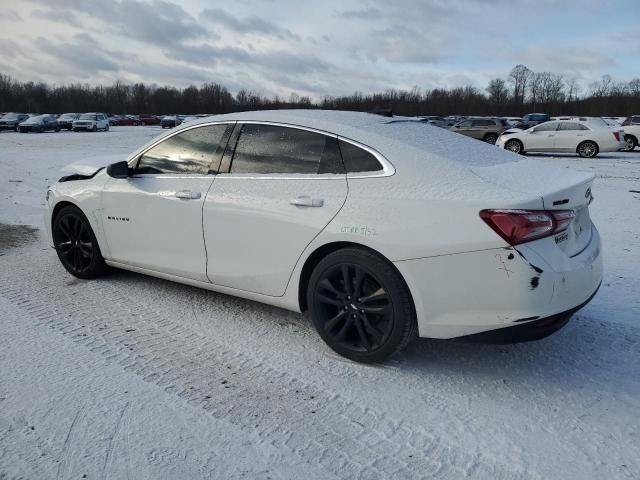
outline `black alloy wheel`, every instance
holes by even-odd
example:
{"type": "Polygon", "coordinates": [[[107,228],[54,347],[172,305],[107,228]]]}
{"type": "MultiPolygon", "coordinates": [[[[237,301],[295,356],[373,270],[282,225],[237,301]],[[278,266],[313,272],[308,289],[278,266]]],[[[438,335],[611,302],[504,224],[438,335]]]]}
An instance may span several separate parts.
{"type": "Polygon", "coordinates": [[[77,277],[87,279],[96,277],[106,273],[107,267],[101,254],[97,240],[86,217],[77,207],[68,206],[61,209],[54,219],[52,232],[55,249],[62,264],[68,272],[77,277]]]}
{"type": "Polygon", "coordinates": [[[403,347],[415,336],[416,328],[415,313],[408,289],[400,275],[392,264],[370,251],[357,248],[348,248],[331,253],[316,266],[310,280],[308,292],[308,303],[314,325],[325,342],[336,352],[355,361],[364,362],[380,361],[403,347]]]}

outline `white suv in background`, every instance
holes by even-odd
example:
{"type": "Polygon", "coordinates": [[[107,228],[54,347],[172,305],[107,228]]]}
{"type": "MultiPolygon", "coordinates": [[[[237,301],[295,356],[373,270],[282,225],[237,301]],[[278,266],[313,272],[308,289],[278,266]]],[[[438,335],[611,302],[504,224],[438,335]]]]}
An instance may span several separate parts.
{"type": "Polygon", "coordinates": [[[84,113],[77,119],[73,121],[72,128],[74,132],[81,130],[91,131],[95,132],[99,130],[109,131],[109,121],[107,115],[103,113],[84,113]]]}
{"type": "Polygon", "coordinates": [[[634,115],[627,118],[622,124],[624,131],[625,147],[625,151],[631,151],[635,149],[638,145],[640,141],[640,115],[634,115]]]}

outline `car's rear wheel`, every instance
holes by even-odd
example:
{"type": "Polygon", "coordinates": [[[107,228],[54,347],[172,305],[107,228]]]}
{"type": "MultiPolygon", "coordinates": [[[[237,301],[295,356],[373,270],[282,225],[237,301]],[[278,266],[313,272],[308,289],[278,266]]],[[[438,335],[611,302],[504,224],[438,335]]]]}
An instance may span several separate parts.
{"type": "Polygon", "coordinates": [[[105,132],[106,130],[108,132],[110,128],[108,124],[107,124],[105,128],[105,132]]]}
{"type": "Polygon", "coordinates": [[[78,278],[89,279],[97,277],[107,272],[108,268],[104,261],[96,238],[87,218],[79,208],[70,205],[62,208],[54,218],[52,229],[54,247],[62,264],[67,271],[78,278]]]}
{"type": "Polygon", "coordinates": [[[523,153],[523,145],[521,141],[516,139],[511,139],[506,142],[504,146],[505,149],[511,151],[511,152],[520,154],[523,153]]]}
{"type": "Polygon", "coordinates": [[[307,300],[312,321],[322,339],[335,351],[343,356],[358,362],[374,362],[382,360],[402,348],[416,335],[417,327],[416,315],[408,288],[400,274],[390,262],[370,251],[358,248],[345,248],[332,253],[319,262],[311,275],[307,292],[307,300]]]}
{"type": "Polygon", "coordinates": [[[484,141],[490,144],[495,145],[496,141],[497,143],[498,136],[495,134],[489,133],[491,134],[487,134],[484,138],[484,141]]]}
{"type": "Polygon", "coordinates": [[[586,158],[591,158],[597,155],[598,151],[598,146],[595,142],[591,141],[585,141],[580,143],[577,148],[577,152],[581,157],[586,158]]]}
{"type": "Polygon", "coordinates": [[[630,135],[626,135],[625,138],[625,151],[633,151],[636,147],[638,145],[638,141],[637,140],[634,136],[630,135]]]}

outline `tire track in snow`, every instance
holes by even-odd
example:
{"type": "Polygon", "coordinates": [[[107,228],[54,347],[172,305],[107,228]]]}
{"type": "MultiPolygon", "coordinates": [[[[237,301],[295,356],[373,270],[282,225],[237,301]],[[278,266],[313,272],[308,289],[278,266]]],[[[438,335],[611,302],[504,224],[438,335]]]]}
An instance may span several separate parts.
{"type": "Polygon", "coordinates": [[[108,281],[83,282],[64,288],[37,273],[23,264],[23,271],[13,268],[0,282],[0,294],[30,313],[42,323],[79,343],[193,405],[201,408],[216,418],[222,418],[247,431],[256,432],[261,440],[341,478],[384,478],[392,475],[412,478],[431,477],[465,477],[471,468],[476,478],[533,478],[530,473],[508,467],[476,454],[469,454],[449,441],[357,404],[339,395],[321,390],[285,373],[277,371],[241,352],[232,351],[218,341],[192,331],[122,292],[108,281]]]}

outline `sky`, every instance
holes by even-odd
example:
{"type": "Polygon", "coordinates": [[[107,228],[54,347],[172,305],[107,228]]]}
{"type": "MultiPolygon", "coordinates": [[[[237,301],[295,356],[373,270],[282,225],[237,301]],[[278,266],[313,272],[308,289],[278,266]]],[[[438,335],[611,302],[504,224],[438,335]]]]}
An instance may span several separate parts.
{"type": "Polygon", "coordinates": [[[221,83],[235,93],[243,88],[262,95],[288,97],[292,93],[318,99],[328,96],[399,89],[473,86],[484,89],[491,78],[506,78],[513,65],[521,63],[536,71],[548,71],[576,79],[586,94],[590,83],[609,73],[618,82],[640,77],[640,0],[382,0],[305,2],[298,0],[238,0],[222,2],[213,0],[0,0],[0,72],[23,81],[42,81],[57,85],[71,83],[110,84],[118,80],[180,87],[207,82],[221,83]]]}

